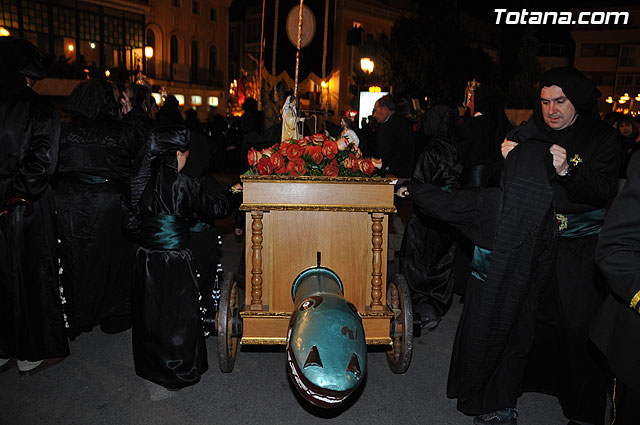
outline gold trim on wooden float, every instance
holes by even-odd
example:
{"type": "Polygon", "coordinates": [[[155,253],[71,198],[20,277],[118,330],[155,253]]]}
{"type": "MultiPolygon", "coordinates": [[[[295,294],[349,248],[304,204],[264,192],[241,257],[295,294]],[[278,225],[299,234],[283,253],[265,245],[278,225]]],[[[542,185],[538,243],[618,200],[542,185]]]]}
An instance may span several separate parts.
{"type": "MultiPolygon", "coordinates": [[[[258,311],[242,311],[238,314],[244,318],[254,317],[258,317],[262,318],[267,317],[281,318],[283,317],[290,318],[293,314],[290,312],[280,312],[258,311]]],[[[269,306],[264,306],[267,307],[269,306]]]]}
{"type": "Polygon", "coordinates": [[[241,175],[240,177],[242,182],[249,181],[260,181],[277,182],[281,181],[286,182],[301,182],[305,183],[312,182],[329,183],[327,182],[344,183],[353,183],[392,184],[398,179],[394,179],[385,177],[339,177],[317,176],[288,176],[280,175],[276,176],[272,175],[241,175]]]}
{"type": "MultiPolygon", "coordinates": [[[[240,341],[240,345],[286,345],[286,338],[276,338],[278,337],[271,338],[249,337],[243,337],[240,341]]],[[[393,340],[389,337],[381,337],[377,338],[375,337],[373,338],[365,338],[366,344],[369,345],[391,345],[393,340]]]]}
{"type": "Polygon", "coordinates": [[[383,311],[372,311],[366,310],[368,311],[360,313],[360,314],[363,319],[364,320],[371,319],[386,318],[390,319],[394,317],[394,313],[387,308],[383,311]]]}
{"type": "Polygon", "coordinates": [[[268,211],[272,210],[285,211],[321,211],[344,212],[359,212],[382,213],[394,213],[397,211],[395,207],[363,206],[336,205],[298,204],[257,204],[243,203],[238,209],[242,211],[268,211]]]}
{"type": "Polygon", "coordinates": [[[240,345],[286,345],[286,338],[276,338],[278,337],[270,338],[248,337],[243,337],[240,341],[240,345]]]}
{"type": "Polygon", "coordinates": [[[372,338],[367,338],[365,337],[366,344],[369,345],[392,345],[392,340],[390,337],[372,338]]]}

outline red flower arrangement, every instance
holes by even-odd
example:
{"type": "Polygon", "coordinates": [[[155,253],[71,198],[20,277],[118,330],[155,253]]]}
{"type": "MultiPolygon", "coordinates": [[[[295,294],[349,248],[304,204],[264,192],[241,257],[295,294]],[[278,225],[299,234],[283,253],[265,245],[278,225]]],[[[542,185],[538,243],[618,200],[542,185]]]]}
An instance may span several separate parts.
{"type": "Polygon", "coordinates": [[[253,175],[280,175],[303,176],[329,176],[366,177],[374,175],[374,171],[382,169],[382,160],[374,158],[363,158],[360,149],[346,138],[335,140],[323,134],[316,134],[296,140],[293,139],[276,144],[260,151],[251,148],[247,157],[250,168],[246,174],[253,175]]]}

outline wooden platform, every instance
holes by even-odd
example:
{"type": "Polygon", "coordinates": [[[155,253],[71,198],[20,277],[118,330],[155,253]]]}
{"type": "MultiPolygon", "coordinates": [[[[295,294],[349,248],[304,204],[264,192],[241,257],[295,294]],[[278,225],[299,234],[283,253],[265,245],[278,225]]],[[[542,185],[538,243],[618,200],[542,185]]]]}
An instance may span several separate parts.
{"type": "Polygon", "coordinates": [[[300,272],[317,264],[318,252],[321,257],[321,264],[337,273],[343,284],[345,298],[354,304],[362,316],[367,344],[390,344],[389,325],[392,314],[386,306],[387,244],[388,214],[394,212],[393,197],[394,191],[393,180],[384,178],[243,176],[243,203],[239,209],[246,211],[246,293],[245,306],[240,314],[243,320],[242,344],[284,344],[290,315],[294,307],[290,287],[300,272]]]}

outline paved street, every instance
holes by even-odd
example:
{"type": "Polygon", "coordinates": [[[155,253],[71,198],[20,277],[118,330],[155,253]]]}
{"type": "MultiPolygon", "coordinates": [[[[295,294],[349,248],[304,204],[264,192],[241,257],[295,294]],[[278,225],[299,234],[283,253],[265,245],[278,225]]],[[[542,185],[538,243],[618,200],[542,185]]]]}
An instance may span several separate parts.
{"type": "MultiPolygon", "coordinates": [[[[115,335],[105,335],[97,327],[90,333],[83,334],[71,343],[71,356],[60,364],[31,377],[20,377],[14,368],[0,375],[0,425],[77,424],[97,425],[107,424],[318,424],[327,422],[338,424],[471,424],[471,419],[457,412],[454,401],[446,397],[446,380],[454,333],[463,306],[456,299],[452,309],[435,330],[415,340],[411,366],[406,374],[394,375],[387,366],[385,353],[370,348],[368,355],[368,369],[365,384],[337,412],[309,408],[297,395],[287,376],[284,348],[244,348],[238,354],[233,372],[225,375],[219,371],[215,336],[208,339],[209,370],[197,385],[175,392],[160,394],[135,375],[132,358],[130,331],[115,335]]],[[[555,398],[537,394],[525,394],[520,401],[520,425],[566,424],[555,398]]],[[[223,265],[227,271],[235,268],[242,248],[233,235],[231,218],[217,224],[223,235],[223,265]]]]}

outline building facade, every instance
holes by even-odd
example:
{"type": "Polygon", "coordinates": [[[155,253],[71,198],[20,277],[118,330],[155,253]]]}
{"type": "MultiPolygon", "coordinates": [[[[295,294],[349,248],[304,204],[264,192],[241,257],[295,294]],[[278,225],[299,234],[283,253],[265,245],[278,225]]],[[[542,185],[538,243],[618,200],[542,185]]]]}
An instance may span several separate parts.
{"type": "Polygon", "coordinates": [[[50,77],[35,87],[40,94],[64,99],[81,79],[92,77],[106,77],[118,82],[134,81],[143,74],[156,94],[177,94],[184,108],[195,108],[202,119],[226,103],[228,39],[228,10],[231,0],[42,0],[0,0],[0,26],[11,35],[29,40],[52,58],[50,77]]]}
{"type": "MultiPolygon", "coordinates": [[[[615,7],[599,8],[597,12],[629,12],[629,20],[625,23],[621,20],[616,23],[603,24],[573,25],[571,34],[575,41],[575,47],[574,66],[585,73],[597,86],[603,95],[600,104],[600,111],[605,113],[614,109],[621,112],[640,109],[640,101],[635,100],[636,96],[640,95],[640,7],[630,7],[615,7]],[[626,93],[631,97],[622,103],[618,101],[626,93]],[[610,97],[610,103],[605,102],[610,97]]],[[[594,12],[597,10],[588,10],[594,12]]]]}

